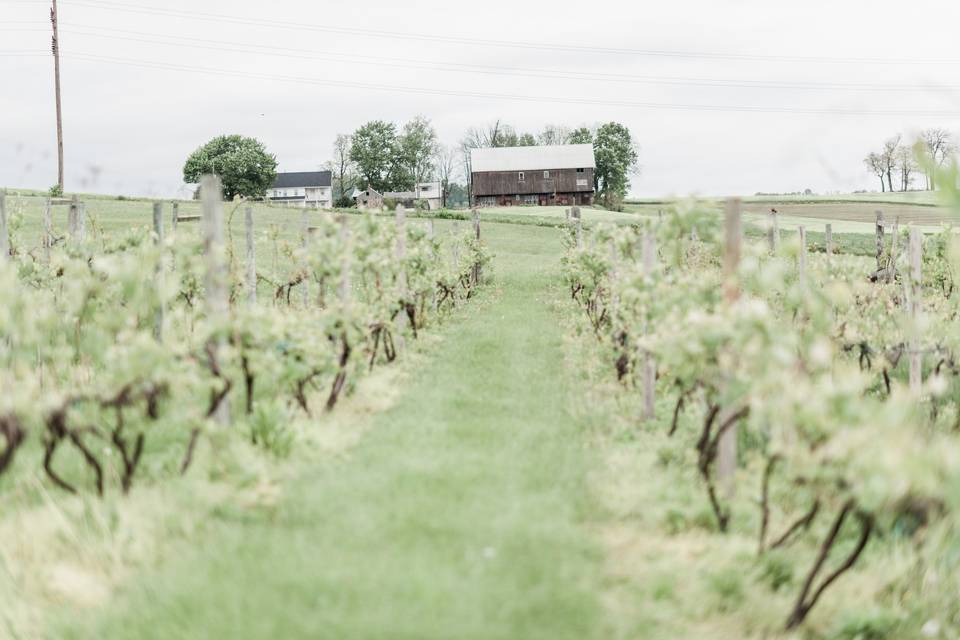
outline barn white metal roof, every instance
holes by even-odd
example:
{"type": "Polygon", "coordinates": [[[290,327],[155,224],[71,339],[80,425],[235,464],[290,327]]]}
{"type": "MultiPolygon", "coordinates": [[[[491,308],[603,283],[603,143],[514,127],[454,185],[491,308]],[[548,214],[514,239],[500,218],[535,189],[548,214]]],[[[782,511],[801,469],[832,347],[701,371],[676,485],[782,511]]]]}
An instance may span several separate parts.
{"type": "Polygon", "coordinates": [[[592,144],[482,148],[471,150],[471,171],[478,172],[512,171],[587,168],[596,168],[592,144]]]}

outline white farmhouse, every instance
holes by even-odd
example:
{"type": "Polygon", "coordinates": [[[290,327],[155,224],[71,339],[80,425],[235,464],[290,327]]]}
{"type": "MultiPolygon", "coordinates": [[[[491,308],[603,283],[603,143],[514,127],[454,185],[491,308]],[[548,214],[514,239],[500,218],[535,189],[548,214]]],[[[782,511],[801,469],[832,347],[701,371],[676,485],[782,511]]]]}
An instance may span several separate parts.
{"type": "Polygon", "coordinates": [[[296,172],[278,173],[275,183],[267,192],[266,197],[268,201],[292,207],[329,209],[333,206],[332,191],[332,171],[318,171],[316,172],[296,172]]]}

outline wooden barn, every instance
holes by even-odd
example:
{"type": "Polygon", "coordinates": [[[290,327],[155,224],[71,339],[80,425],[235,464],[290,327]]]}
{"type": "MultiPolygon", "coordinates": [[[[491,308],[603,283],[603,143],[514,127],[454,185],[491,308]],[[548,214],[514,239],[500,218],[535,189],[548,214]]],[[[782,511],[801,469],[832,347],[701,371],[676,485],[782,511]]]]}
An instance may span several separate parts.
{"type": "Polygon", "coordinates": [[[489,148],[473,149],[471,153],[472,204],[476,206],[551,205],[589,205],[593,203],[595,163],[593,148],[590,144],[489,148]]]}

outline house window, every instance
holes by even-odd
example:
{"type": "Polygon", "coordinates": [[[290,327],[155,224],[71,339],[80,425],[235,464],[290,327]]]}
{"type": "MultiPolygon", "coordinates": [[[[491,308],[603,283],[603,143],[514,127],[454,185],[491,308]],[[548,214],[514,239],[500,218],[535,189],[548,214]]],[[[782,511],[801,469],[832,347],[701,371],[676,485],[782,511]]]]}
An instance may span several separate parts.
{"type": "Polygon", "coordinates": [[[525,180],[525,176],[524,172],[519,172],[518,176],[518,180],[521,182],[524,182],[525,180]]]}
{"type": "Polygon", "coordinates": [[[550,172],[548,171],[544,171],[543,174],[544,179],[549,179],[550,177],[550,172]]]}
{"type": "Polygon", "coordinates": [[[578,168],[577,171],[577,173],[584,173],[585,171],[585,169],[583,168],[578,168]]]}

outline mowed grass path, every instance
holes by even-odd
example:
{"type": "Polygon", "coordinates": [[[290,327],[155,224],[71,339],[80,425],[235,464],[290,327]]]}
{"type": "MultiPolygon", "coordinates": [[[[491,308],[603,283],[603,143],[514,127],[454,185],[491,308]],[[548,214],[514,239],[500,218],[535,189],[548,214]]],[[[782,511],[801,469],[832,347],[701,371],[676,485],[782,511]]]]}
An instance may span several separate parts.
{"type": "Polygon", "coordinates": [[[73,638],[373,638],[448,639],[539,638],[550,639],[603,637],[600,599],[602,552],[584,526],[590,511],[586,477],[591,462],[580,426],[567,412],[562,356],[562,329],[548,302],[557,295],[560,243],[556,230],[488,224],[484,231],[497,255],[495,284],[414,375],[396,406],[377,417],[361,443],[341,459],[322,462],[286,487],[282,503],[273,515],[224,510],[203,538],[155,573],[140,576],[95,620],[72,619],[57,636],[73,638]]]}

